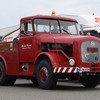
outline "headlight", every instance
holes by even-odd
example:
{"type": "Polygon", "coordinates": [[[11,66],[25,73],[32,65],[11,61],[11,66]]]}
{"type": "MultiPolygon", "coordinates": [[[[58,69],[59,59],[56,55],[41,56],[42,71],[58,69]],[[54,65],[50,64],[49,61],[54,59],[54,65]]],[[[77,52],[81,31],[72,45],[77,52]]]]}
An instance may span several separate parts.
{"type": "Polygon", "coordinates": [[[75,64],[75,60],[74,59],[70,59],[69,61],[69,65],[72,66],[75,64]]]}

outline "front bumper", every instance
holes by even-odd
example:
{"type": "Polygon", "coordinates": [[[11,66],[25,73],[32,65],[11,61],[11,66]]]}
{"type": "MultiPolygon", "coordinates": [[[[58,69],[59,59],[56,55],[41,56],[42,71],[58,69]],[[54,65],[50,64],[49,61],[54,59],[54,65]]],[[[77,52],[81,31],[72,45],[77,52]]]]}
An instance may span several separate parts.
{"type": "Polygon", "coordinates": [[[53,73],[89,73],[89,72],[91,73],[94,72],[92,73],[96,72],[94,73],[100,72],[100,67],[54,67],[53,69],[53,73]]]}

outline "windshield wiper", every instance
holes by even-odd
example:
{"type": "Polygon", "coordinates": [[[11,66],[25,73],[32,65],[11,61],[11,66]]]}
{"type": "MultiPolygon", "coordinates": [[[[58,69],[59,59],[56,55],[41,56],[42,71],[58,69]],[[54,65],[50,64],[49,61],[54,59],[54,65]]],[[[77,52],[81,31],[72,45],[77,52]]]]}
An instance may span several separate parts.
{"type": "Polygon", "coordinates": [[[62,28],[61,30],[64,32],[66,32],[68,34],[72,34],[67,30],[62,28]]]}

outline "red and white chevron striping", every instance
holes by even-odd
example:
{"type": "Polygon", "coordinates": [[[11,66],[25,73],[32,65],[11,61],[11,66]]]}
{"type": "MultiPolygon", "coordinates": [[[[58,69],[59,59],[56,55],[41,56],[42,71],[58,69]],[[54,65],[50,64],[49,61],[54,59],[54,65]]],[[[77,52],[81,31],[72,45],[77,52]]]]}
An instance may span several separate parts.
{"type": "Polygon", "coordinates": [[[53,73],[76,73],[89,72],[90,70],[90,68],[86,68],[82,67],[81,68],[77,67],[55,67],[53,71],[53,73]]]}

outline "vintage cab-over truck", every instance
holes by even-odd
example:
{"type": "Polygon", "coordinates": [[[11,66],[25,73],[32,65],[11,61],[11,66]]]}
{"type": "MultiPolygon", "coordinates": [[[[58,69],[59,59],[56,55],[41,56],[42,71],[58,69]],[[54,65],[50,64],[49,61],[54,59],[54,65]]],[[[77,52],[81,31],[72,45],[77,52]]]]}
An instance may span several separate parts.
{"type": "Polygon", "coordinates": [[[15,82],[17,78],[22,77],[26,77],[32,80],[33,84],[37,85],[41,88],[46,89],[51,89],[55,87],[58,79],[66,79],[66,78],[70,79],[74,79],[78,80],[86,87],[92,88],[96,87],[99,83],[100,65],[100,39],[95,37],[89,36],[83,36],[79,35],[79,33],[77,25],[78,24],[76,20],[69,18],[57,16],[38,15],[27,17],[21,19],[20,22],[20,33],[13,41],[7,42],[3,42],[4,37],[1,41],[0,46],[0,85],[14,85],[15,82]]]}

